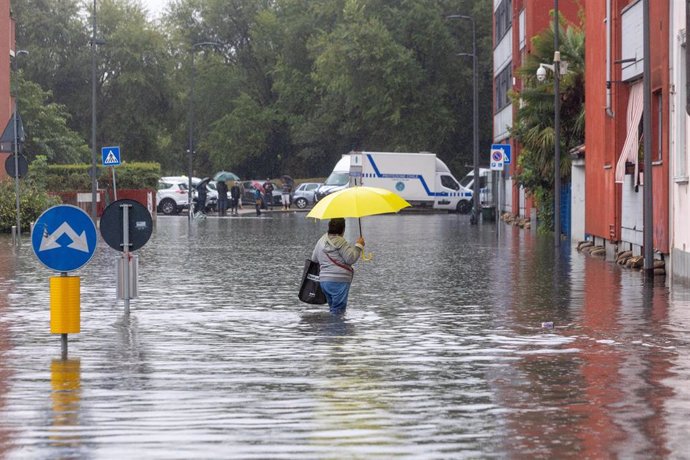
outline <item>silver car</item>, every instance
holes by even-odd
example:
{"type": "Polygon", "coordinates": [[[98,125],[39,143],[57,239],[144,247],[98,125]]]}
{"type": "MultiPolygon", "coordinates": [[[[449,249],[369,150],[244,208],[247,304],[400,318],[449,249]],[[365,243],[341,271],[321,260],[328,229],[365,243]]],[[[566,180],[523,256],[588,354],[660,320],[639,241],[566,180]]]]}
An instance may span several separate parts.
{"type": "Polygon", "coordinates": [[[301,183],[293,193],[293,202],[297,208],[301,209],[305,209],[306,207],[315,203],[315,192],[322,183],[301,183]]]}

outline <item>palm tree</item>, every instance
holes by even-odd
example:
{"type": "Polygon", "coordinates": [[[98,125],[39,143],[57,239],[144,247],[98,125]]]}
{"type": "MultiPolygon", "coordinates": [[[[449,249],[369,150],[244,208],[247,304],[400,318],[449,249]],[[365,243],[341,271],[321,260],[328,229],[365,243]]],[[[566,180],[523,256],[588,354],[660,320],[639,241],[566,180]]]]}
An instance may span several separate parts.
{"type": "MultiPolygon", "coordinates": [[[[535,76],[540,63],[552,63],[554,52],[554,30],[552,26],[532,39],[533,50],[517,73],[524,83],[522,91],[510,93],[513,103],[519,107],[510,135],[521,144],[521,152],[518,162],[517,183],[525,188],[536,200],[540,225],[540,230],[548,231],[553,229],[554,147],[555,140],[554,125],[554,84],[548,79],[540,83],[535,76]]],[[[567,72],[561,78],[561,125],[560,140],[562,152],[567,152],[584,143],[584,33],[582,29],[568,22],[561,15],[559,28],[561,60],[568,62],[567,72]]],[[[560,171],[562,182],[569,182],[571,163],[568,155],[561,156],[560,171]]]]}

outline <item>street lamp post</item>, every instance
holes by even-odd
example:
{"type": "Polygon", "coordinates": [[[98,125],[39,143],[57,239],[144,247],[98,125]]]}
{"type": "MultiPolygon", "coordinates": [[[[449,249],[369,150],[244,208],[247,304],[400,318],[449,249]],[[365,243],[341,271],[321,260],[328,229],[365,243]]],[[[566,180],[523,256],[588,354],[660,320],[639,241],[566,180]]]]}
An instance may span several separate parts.
{"type": "Polygon", "coordinates": [[[91,217],[94,223],[96,223],[97,217],[97,148],[96,144],[97,122],[96,108],[97,90],[97,80],[96,82],[97,71],[96,46],[105,44],[105,41],[97,39],[96,4],[96,0],[93,0],[92,27],[92,37],[90,41],[91,49],[91,69],[92,91],[92,122],[91,137],[92,163],[90,172],[91,182],[91,217]]]}
{"type": "Polygon", "coordinates": [[[219,46],[218,42],[203,41],[205,42],[198,42],[193,44],[191,50],[191,79],[190,86],[189,109],[188,134],[188,212],[188,218],[191,223],[193,215],[192,198],[193,154],[194,156],[194,125],[195,121],[194,116],[194,100],[195,78],[195,62],[194,58],[196,49],[205,46],[219,46]]]}
{"type": "Polygon", "coordinates": [[[554,153],[555,157],[554,162],[554,225],[555,247],[560,247],[561,239],[560,205],[561,191],[560,164],[560,64],[559,37],[559,11],[558,0],[554,0],[554,58],[553,62],[554,70],[554,119],[555,149],[554,153]]]}
{"type": "Polygon", "coordinates": [[[97,205],[96,158],[96,133],[97,129],[96,125],[97,121],[96,110],[96,35],[97,31],[96,20],[96,0],[93,0],[92,27],[91,52],[91,68],[92,90],[92,125],[91,136],[92,162],[90,174],[91,178],[91,217],[94,223],[97,221],[97,205]]]}
{"type": "MultiPolygon", "coordinates": [[[[14,161],[15,191],[16,205],[16,217],[17,241],[21,243],[21,228],[20,205],[19,176],[19,148],[18,115],[18,82],[15,80],[14,99],[13,128],[14,143],[13,141],[14,161]]],[[[17,73],[18,69],[18,59],[20,55],[29,55],[28,51],[24,50],[16,50],[14,58],[14,63],[15,77],[18,77],[17,73]]]]}
{"type": "Polygon", "coordinates": [[[459,56],[471,56],[473,59],[473,206],[471,224],[477,224],[479,215],[480,195],[479,160],[478,108],[478,93],[477,60],[476,37],[476,30],[475,21],[472,16],[462,15],[448,15],[448,19],[462,19],[471,21],[472,27],[472,53],[458,53],[459,56]]]}
{"type": "Polygon", "coordinates": [[[651,74],[650,11],[650,0],[643,0],[643,7],[643,88],[643,133],[644,163],[643,210],[643,242],[644,260],[643,269],[648,277],[653,276],[654,267],[653,260],[653,190],[652,183],[653,179],[652,168],[652,129],[651,98],[651,74]]]}

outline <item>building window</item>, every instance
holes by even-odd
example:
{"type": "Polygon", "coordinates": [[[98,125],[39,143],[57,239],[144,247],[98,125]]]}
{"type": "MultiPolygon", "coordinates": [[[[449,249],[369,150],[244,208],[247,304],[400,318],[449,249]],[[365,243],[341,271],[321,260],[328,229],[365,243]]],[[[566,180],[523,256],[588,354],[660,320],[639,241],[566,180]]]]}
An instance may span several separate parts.
{"type": "Polygon", "coordinates": [[[494,82],[495,86],[495,112],[497,113],[510,104],[509,92],[512,86],[512,74],[511,65],[507,65],[496,77],[494,82]]]}
{"type": "MultiPolygon", "coordinates": [[[[677,86],[679,91],[679,106],[676,110],[678,120],[676,124],[676,133],[674,137],[676,141],[675,149],[675,178],[680,179],[687,177],[686,164],[686,158],[687,132],[689,119],[685,107],[687,94],[686,85],[688,76],[685,71],[680,71],[680,84],[677,86]]],[[[686,49],[687,43],[684,41],[680,55],[680,69],[686,69],[686,49]]]]}
{"type": "Polygon", "coordinates": [[[662,161],[663,157],[662,153],[663,149],[663,99],[661,91],[657,91],[654,95],[654,100],[656,104],[657,108],[656,112],[657,117],[656,130],[656,154],[653,158],[657,161],[662,161]]]}
{"type": "Polygon", "coordinates": [[[495,41],[496,45],[506,34],[510,28],[512,23],[512,0],[502,0],[495,12],[495,41]]]}

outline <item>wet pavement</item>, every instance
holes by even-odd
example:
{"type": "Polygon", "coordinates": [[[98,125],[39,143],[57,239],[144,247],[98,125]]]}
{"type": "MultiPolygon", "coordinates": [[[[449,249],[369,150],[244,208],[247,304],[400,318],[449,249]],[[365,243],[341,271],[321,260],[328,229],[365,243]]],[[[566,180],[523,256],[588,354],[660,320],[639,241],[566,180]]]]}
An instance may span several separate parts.
{"type": "MultiPolygon", "coordinates": [[[[640,274],[565,247],[555,255],[552,239],[511,227],[470,226],[468,216],[407,214],[366,218],[361,223],[372,261],[358,262],[347,314],[341,319],[330,317],[326,307],[301,305],[296,296],[303,263],[327,225],[292,212],[233,218],[210,217],[189,227],[185,217],[159,217],[150,242],[139,251],[140,298],[131,301],[131,316],[123,316],[123,302],[115,299],[115,252],[102,242],[90,264],[74,274],[81,276],[81,334],[70,335],[68,360],[60,359],[60,337],[49,333],[49,277],[54,275],[37,261],[27,241],[16,252],[6,236],[0,243],[0,458],[683,458],[690,449],[688,411],[690,404],[690,290],[658,283],[646,287],[640,274]]],[[[356,221],[348,221],[347,238],[356,238],[356,221]]]]}

